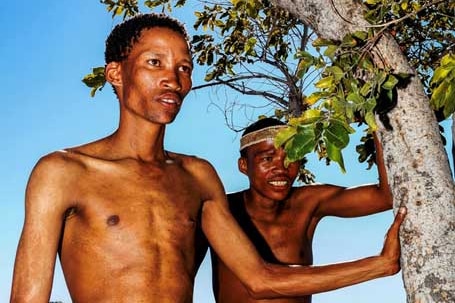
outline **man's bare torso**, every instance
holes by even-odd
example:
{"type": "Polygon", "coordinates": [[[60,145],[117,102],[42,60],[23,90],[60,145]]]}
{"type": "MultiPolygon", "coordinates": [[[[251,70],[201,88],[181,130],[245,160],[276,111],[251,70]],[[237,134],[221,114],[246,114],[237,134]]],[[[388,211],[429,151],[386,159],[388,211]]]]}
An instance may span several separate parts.
{"type": "Polygon", "coordinates": [[[61,240],[60,249],[61,262],[70,293],[74,302],[191,302],[195,274],[207,249],[200,227],[200,213],[202,197],[197,181],[187,169],[188,163],[197,159],[174,154],[166,163],[144,163],[133,159],[105,160],[85,155],[79,152],[71,151],[52,155],[65,165],[64,184],[68,195],[61,240]]]}
{"type": "MultiPolygon", "coordinates": [[[[304,205],[296,202],[302,199],[303,192],[299,189],[295,189],[288,200],[283,202],[283,207],[268,217],[256,217],[244,207],[243,192],[228,195],[231,212],[255,246],[265,261],[276,264],[284,264],[292,266],[311,265],[313,261],[312,250],[312,241],[317,221],[312,215],[314,208],[314,203],[310,201],[304,205]],[[300,195],[297,200],[296,195],[300,195]]],[[[218,303],[255,303],[262,302],[285,303],[311,303],[311,297],[272,299],[274,300],[256,300],[250,297],[242,284],[220,259],[212,257],[212,261],[215,265],[215,274],[217,279],[214,290],[218,303]]]]}

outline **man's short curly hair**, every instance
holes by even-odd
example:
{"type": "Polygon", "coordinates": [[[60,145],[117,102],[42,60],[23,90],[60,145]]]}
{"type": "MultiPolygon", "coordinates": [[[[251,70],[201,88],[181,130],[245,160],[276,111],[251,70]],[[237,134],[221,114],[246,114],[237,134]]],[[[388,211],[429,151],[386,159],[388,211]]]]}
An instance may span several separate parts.
{"type": "Polygon", "coordinates": [[[155,27],[165,27],[183,35],[187,42],[189,43],[189,38],[186,30],[183,24],[177,20],[164,14],[149,13],[145,14],[139,14],[115,26],[106,40],[105,51],[105,63],[107,64],[111,62],[120,62],[126,58],[127,58],[133,46],[138,40],[143,30],[155,27]]]}

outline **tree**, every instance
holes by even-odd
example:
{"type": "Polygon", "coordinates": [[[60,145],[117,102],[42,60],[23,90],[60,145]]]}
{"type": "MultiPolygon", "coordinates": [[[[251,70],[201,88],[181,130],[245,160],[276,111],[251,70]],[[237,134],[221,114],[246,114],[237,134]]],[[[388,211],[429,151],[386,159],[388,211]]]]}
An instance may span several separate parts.
{"type": "MultiPolygon", "coordinates": [[[[390,113],[390,121],[393,131],[389,131],[382,128],[379,131],[384,150],[385,161],[396,207],[400,204],[408,207],[408,217],[401,234],[403,250],[402,254],[403,276],[409,302],[455,302],[454,259],[454,241],[455,195],[454,186],[447,159],[438,131],[437,122],[431,109],[421,81],[417,76],[413,76],[407,85],[397,88],[398,103],[390,113]]],[[[276,4],[287,9],[310,25],[320,37],[340,41],[346,34],[367,30],[370,25],[364,18],[361,7],[356,1],[304,0],[299,1],[275,0],[276,4]]],[[[378,37],[373,49],[377,63],[392,67],[396,73],[415,74],[414,70],[391,35],[385,33],[378,37]]]]}
{"type": "MultiPolygon", "coordinates": [[[[292,19],[292,25],[306,30],[305,26],[283,11],[277,14],[268,1],[235,0],[209,6],[199,16],[199,24],[209,29],[221,29],[223,36],[219,44],[211,43],[209,35],[199,35],[196,39],[198,62],[209,66],[207,80],[233,87],[236,78],[244,81],[249,74],[239,74],[233,66],[247,67],[262,57],[254,46],[273,48],[272,60],[283,61],[292,82],[298,83],[306,72],[319,71],[320,79],[315,83],[318,90],[306,96],[300,91],[303,106],[296,112],[291,109],[291,88],[274,100],[288,100],[286,116],[291,126],[287,132],[282,133],[277,143],[286,145],[290,162],[314,150],[343,167],[341,151],[345,146],[352,131],[350,124],[357,121],[367,123],[371,130],[378,130],[384,149],[385,161],[396,207],[401,204],[408,207],[408,217],[401,234],[403,250],[402,267],[408,302],[454,302],[454,242],[455,194],[453,181],[433,110],[439,110],[446,117],[453,113],[455,67],[453,53],[453,18],[454,1],[392,1],[366,0],[369,10],[353,0],[278,0],[272,1],[311,27],[319,37],[312,44],[322,53],[310,54],[304,48],[308,35],[295,36],[299,47],[291,48],[287,35],[295,29],[287,26],[274,37],[268,26],[269,39],[252,39],[253,34],[244,28],[264,24],[271,26],[287,24],[280,18],[292,19]],[[267,44],[271,36],[277,43],[267,44]],[[428,95],[433,100],[431,109],[428,95]],[[298,50],[290,56],[291,49],[298,50]],[[262,23],[253,21],[261,18],[262,23]],[[211,58],[210,53],[219,56],[211,58]]],[[[103,1],[114,14],[134,15],[137,1],[122,1],[103,1]]],[[[170,0],[144,1],[146,6],[155,7],[162,5],[172,6],[170,0]]],[[[241,84],[236,90],[247,93],[246,87],[241,84]]],[[[185,1],[179,0],[175,6],[185,5],[185,1]]]]}

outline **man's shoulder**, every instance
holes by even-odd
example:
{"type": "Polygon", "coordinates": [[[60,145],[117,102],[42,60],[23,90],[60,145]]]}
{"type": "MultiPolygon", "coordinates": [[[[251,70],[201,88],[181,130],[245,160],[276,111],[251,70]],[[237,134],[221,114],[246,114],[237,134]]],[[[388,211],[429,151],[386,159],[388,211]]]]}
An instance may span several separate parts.
{"type": "Polygon", "coordinates": [[[169,153],[170,157],[175,159],[179,162],[186,168],[190,170],[201,170],[206,171],[207,169],[210,170],[214,170],[214,168],[211,163],[207,160],[194,155],[190,155],[175,153],[169,153]]]}
{"type": "Polygon", "coordinates": [[[73,170],[84,166],[83,162],[78,154],[70,150],[65,149],[52,152],[41,157],[36,164],[33,171],[45,172],[48,174],[66,174],[73,170]]]}
{"type": "Polygon", "coordinates": [[[312,184],[305,184],[307,185],[293,187],[290,195],[290,199],[295,202],[292,204],[297,205],[307,206],[315,203],[317,204],[331,196],[336,193],[345,187],[330,184],[316,183],[312,184]]]}
{"type": "Polygon", "coordinates": [[[311,184],[306,184],[301,186],[297,186],[293,187],[292,192],[292,194],[308,194],[324,192],[324,191],[336,189],[343,188],[343,187],[337,185],[322,183],[313,183],[311,184]]]}

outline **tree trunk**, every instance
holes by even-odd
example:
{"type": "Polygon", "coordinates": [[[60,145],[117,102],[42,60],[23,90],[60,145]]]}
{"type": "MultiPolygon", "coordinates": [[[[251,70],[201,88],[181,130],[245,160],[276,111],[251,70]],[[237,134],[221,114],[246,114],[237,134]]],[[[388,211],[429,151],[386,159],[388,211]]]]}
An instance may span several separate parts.
{"type": "MultiPolygon", "coordinates": [[[[452,140],[451,144],[452,144],[451,148],[452,154],[452,161],[455,162],[455,114],[452,114],[452,128],[451,126],[452,132],[452,140]]],[[[453,173],[455,177],[455,164],[454,162],[453,169],[453,173]]]]}
{"type": "MultiPolygon", "coordinates": [[[[394,209],[403,204],[408,208],[408,214],[400,235],[402,247],[402,271],[408,302],[416,303],[437,302],[455,303],[455,235],[455,189],[446,153],[439,135],[437,122],[424,91],[423,85],[418,77],[412,77],[411,83],[405,87],[398,90],[398,104],[389,114],[393,131],[379,129],[379,136],[383,145],[385,162],[388,173],[388,179],[394,198],[394,209]]],[[[368,25],[362,14],[362,8],[357,2],[350,0],[274,0],[275,4],[287,10],[311,26],[320,37],[328,39],[339,40],[346,34],[359,30],[365,30],[368,25]]],[[[374,50],[379,63],[392,68],[397,72],[414,73],[414,71],[400,50],[398,45],[391,36],[385,35],[378,42],[374,50]]]]}

